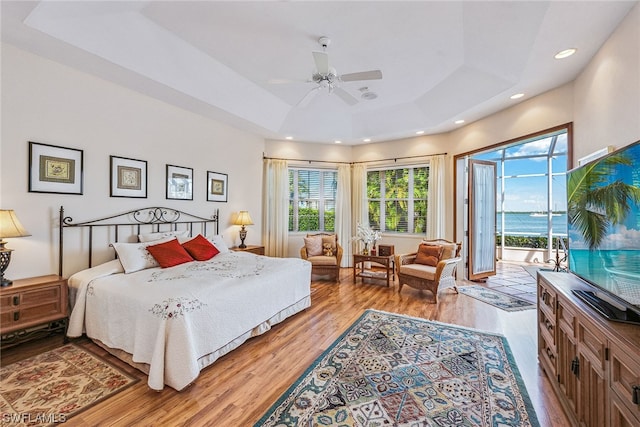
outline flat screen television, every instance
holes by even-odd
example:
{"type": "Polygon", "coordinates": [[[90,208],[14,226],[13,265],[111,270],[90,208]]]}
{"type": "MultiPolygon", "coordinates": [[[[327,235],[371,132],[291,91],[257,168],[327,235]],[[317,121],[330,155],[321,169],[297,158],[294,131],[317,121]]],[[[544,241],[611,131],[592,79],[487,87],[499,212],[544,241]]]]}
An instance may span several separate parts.
{"type": "Polygon", "coordinates": [[[569,270],[592,286],[593,291],[573,290],[576,295],[607,318],[615,321],[640,323],[640,140],[611,153],[567,172],[567,208],[569,255],[569,270]]]}

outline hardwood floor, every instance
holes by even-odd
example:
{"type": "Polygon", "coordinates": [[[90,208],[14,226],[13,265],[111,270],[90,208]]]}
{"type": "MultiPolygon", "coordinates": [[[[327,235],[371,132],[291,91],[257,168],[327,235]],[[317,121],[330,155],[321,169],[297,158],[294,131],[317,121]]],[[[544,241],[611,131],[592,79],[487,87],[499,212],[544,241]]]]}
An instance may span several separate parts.
{"type": "MultiPolygon", "coordinates": [[[[79,339],[76,343],[87,348],[140,379],[139,383],[68,420],[64,426],[108,425],[113,426],[158,425],[214,426],[252,426],[277,399],[306,369],[318,356],[368,308],[409,315],[499,333],[506,336],[538,417],[541,426],[568,426],[569,422],[553,393],[549,381],[538,365],[536,339],[536,310],[506,312],[466,296],[456,294],[449,288],[440,291],[437,305],[429,303],[431,297],[428,292],[404,287],[401,294],[397,292],[397,283],[388,289],[383,282],[352,283],[352,269],[341,269],[341,283],[317,280],[312,282],[312,306],[275,327],[267,333],[248,341],[204,370],[193,385],[179,393],[168,387],[161,392],[151,391],[146,384],[146,376],[113,357],[87,339],[79,339]]],[[[19,359],[62,345],[62,338],[58,336],[20,345],[2,352],[1,361],[3,366],[19,359]]]]}

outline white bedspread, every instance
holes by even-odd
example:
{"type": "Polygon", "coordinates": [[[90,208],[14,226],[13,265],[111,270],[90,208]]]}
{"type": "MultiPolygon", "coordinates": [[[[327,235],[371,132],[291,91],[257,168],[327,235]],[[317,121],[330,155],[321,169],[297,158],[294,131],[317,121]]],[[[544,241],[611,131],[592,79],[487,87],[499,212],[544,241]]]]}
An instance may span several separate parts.
{"type": "Polygon", "coordinates": [[[86,331],[87,336],[100,341],[109,347],[126,351],[132,355],[133,361],[150,365],[148,385],[153,389],[160,390],[166,384],[178,390],[188,386],[200,373],[199,359],[220,349],[230,342],[270,319],[283,310],[303,301],[303,308],[310,306],[310,264],[304,260],[292,258],[271,258],[243,252],[231,252],[217,255],[209,261],[201,262],[196,261],[165,269],[153,268],[129,274],[120,273],[121,269],[113,262],[77,273],[69,279],[70,286],[75,288],[75,304],[71,315],[68,335],[75,338],[86,331]]]}

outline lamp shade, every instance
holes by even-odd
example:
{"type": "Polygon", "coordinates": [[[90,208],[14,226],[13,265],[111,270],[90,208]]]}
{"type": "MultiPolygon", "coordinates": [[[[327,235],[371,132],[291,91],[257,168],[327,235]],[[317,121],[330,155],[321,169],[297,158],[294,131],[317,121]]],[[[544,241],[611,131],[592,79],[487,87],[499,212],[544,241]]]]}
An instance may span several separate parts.
{"type": "Polygon", "coordinates": [[[242,225],[240,226],[249,225],[253,225],[253,223],[248,211],[239,211],[239,212],[235,220],[234,225],[242,225]]]}
{"type": "Polygon", "coordinates": [[[0,210],[0,239],[4,238],[23,237],[30,236],[30,233],[26,230],[24,228],[18,219],[14,211],[15,210],[0,210]]]}

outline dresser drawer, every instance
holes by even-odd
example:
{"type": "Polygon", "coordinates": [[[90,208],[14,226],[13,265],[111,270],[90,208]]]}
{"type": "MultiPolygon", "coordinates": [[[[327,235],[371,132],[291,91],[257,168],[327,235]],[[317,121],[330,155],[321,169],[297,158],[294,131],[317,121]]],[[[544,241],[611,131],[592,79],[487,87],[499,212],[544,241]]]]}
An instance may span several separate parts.
{"type": "Polygon", "coordinates": [[[634,417],[640,418],[640,364],[637,353],[623,346],[612,343],[610,349],[610,356],[611,360],[610,371],[610,385],[611,389],[634,417]]]}
{"type": "Polygon", "coordinates": [[[57,300],[58,301],[46,301],[36,305],[32,305],[28,307],[22,307],[18,310],[14,311],[13,318],[14,321],[19,322],[25,326],[32,323],[42,322],[42,319],[47,319],[53,317],[63,316],[61,301],[57,300]]]}
{"type": "Polygon", "coordinates": [[[1,290],[1,300],[2,304],[0,315],[1,320],[0,330],[3,335],[22,329],[28,328],[65,318],[67,314],[67,285],[65,279],[55,275],[15,280],[13,286],[1,290]]]}
{"type": "Polygon", "coordinates": [[[559,325],[562,325],[563,329],[566,333],[570,332],[570,336],[575,337],[576,325],[576,316],[574,311],[569,308],[570,306],[563,299],[559,299],[557,307],[558,307],[557,312],[558,321],[559,325]]]}
{"type": "Polygon", "coordinates": [[[542,335],[544,335],[546,341],[555,347],[556,343],[556,325],[555,318],[549,317],[547,313],[543,311],[538,312],[539,326],[539,330],[542,335]]]}
{"type": "Polygon", "coordinates": [[[23,292],[19,297],[19,303],[20,307],[39,306],[46,302],[57,302],[59,303],[61,295],[61,286],[58,284],[53,286],[45,287],[39,289],[23,292]]]}
{"type": "Polygon", "coordinates": [[[550,289],[543,281],[538,281],[538,305],[539,309],[547,313],[550,318],[555,317],[557,296],[556,292],[550,289]]]}
{"type": "Polygon", "coordinates": [[[544,334],[539,334],[538,345],[538,356],[541,363],[547,372],[547,373],[550,378],[554,378],[557,374],[557,355],[556,346],[549,342],[548,341],[548,337],[544,334]]]}
{"type": "Polygon", "coordinates": [[[577,327],[577,335],[578,345],[580,348],[580,352],[589,358],[593,364],[603,370],[605,369],[607,342],[606,336],[592,324],[583,320],[579,320],[577,327]]]}

